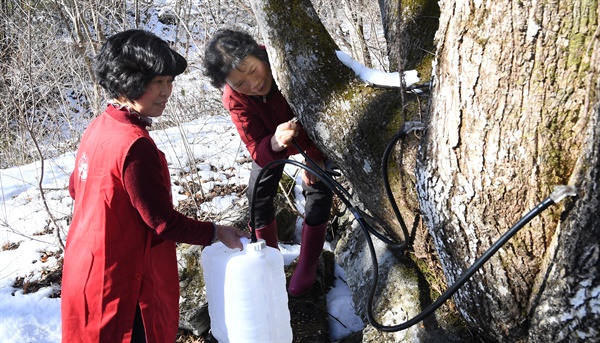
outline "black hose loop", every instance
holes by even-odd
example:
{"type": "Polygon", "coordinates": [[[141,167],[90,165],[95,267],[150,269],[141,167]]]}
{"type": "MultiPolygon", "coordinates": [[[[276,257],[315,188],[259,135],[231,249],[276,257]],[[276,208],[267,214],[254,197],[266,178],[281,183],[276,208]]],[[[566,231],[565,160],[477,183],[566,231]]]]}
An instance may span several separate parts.
{"type": "MultiPolygon", "coordinates": [[[[294,139],[293,144],[312,166],[309,166],[294,160],[284,159],[273,161],[264,166],[258,175],[256,182],[258,183],[269,169],[275,166],[288,163],[306,170],[315,175],[340,198],[354,216],[364,233],[373,265],[373,283],[367,301],[367,317],[371,325],[378,330],[386,332],[394,332],[406,329],[418,323],[438,309],[441,305],[457,292],[460,287],[469,280],[478,269],[486,262],[511,238],[524,226],[547,208],[568,196],[576,196],[578,191],[575,186],[557,186],[555,191],[524,216],[503,235],[459,277],[457,281],[453,284],[434,302],[419,314],[405,322],[397,325],[387,326],[378,323],[373,314],[373,303],[379,279],[379,271],[376,252],[370,235],[371,233],[389,245],[404,246],[408,245],[408,230],[404,227],[405,241],[400,244],[390,241],[371,227],[364,218],[369,217],[353,205],[348,199],[352,198],[346,189],[339,184],[333,177],[323,170],[305,154],[294,139]]],[[[397,134],[386,150],[383,160],[384,181],[388,189],[389,183],[387,177],[387,161],[393,144],[411,130],[423,128],[421,123],[408,128],[397,134]]],[[[251,242],[256,242],[255,215],[255,208],[251,204],[250,211],[251,242]]],[[[403,223],[391,191],[386,190],[388,196],[400,223],[403,223]]],[[[254,205],[258,187],[254,187],[250,203],[254,205]]]]}
{"type": "MultiPolygon", "coordinates": [[[[292,142],[295,147],[298,151],[305,159],[309,163],[310,163],[316,172],[310,171],[315,175],[321,179],[321,180],[326,179],[333,184],[338,191],[344,194],[345,198],[349,199],[353,198],[346,189],[340,184],[328,173],[317,165],[304,151],[299,145],[295,139],[293,139],[292,142]]],[[[332,190],[334,189],[330,187],[332,190]]]]}
{"type": "MultiPolygon", "coordinates": [[[[503,235],[480,257],[476,260],[472,266],[463,273],[457,281],[453,284],[433,303],[415,317],[401,324],[390,326],[383,325],[377,322],[373,315],[372,309],[375,292],[376,287],[372,287],[367,303],[367,316],[371,325],[378,330],[388,332],[394,332],[406,329],[422,320],[431,314],[453,295],[457,292],[460,287],[469,280],[476,271],[486,262],[511,238],[524,226],[528,223],[535,217],[554,203],[550,196],[541,202],[533,209],[524,216],[503,235]]],[[[372,259],[376,260],[375,251],[369,238],[368,241],[372,259]]],[[[378,279],[377,271],[378,267],[374,266],[373,282],[376,286],[378,279]]]]}
{"type": "Polygon", "coordinates": [[[384,182],[384,187],[391,206],[404,235],[404,241],[398,244],[400,248],[407,248],[410,244],[410,234],[397,205],[396,201],[390,186],[388,175],[388,165],[389,157],[394,146],[397,141],[402,137],[406,136],[406,132],[403,130],[396,134],[392,140],[388,145],[384,153],[382,160],[382,175],[384,182]]]}
{"type": "MultiPolygon", "coordinates": [[[[282,164],[291,164],[306,170],[319,177],[323,183],[335,193],[344,203],[349,209],[354,207],[351,203],[337,187],[338,185],[341,187],[334,179],[325,172],[320,169],[316,169],[294,160],[286,159],[281,159],[270,162],[263,167],[257,176],[256,183],[258,183],[269,169],[282,164]]],[[[257,241],[256,232],[255,211],[255,207],[252,205],[250,207],[250,214],[251,242],[254,243],[257,241]]],[[[251,196],[250,204],[255,204],[255,201],[258,187],[254,187],[251,196]]],[[[315,166],[314,161],[312,164],[315,166]]]]}

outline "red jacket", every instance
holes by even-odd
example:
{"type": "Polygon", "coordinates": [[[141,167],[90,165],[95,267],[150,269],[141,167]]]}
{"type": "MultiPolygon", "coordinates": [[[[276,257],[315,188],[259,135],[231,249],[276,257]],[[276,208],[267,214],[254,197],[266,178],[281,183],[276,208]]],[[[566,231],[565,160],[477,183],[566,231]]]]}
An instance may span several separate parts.
{"type": "Polygon", "coordinates": [[[207,246],[213,240],[213,224],[189,219],[173,209],[170,199],[170,178],[166,160],[138,118],[127,111],[109,105],[104,113],[95,119],[85,131],[77,154],[75,170],[71,176],[70,191],[75,200],[73,218],[68,234],[64,261],[61,306],[63,342],[130,342],[136,306],[140,305],[148,342],[174,342],[178,328],[179,314],[179,283],[174,239],[207,246]]]}
{"type": "MultiPolygon", "coordinates": [[[[269,94],[263,97],[250,96],[238,93],[226,84],[224,88],[222,99],[224,106],[229,112],[232,120],[235,125],[253,160],[261,167],[274,160],[286,158],[299,153],[292,144],[285,149],[277,153],[272,150],[270,141],[275,132],[278,125],[292,119],[295,115],[286,100],[274,83],[273,88],[269,94]]],[[[310,139],[304,130],[300,128],[299,135],[295,139],[308,156],[315,160],[323,160],[324,156],[310,139]]]]}

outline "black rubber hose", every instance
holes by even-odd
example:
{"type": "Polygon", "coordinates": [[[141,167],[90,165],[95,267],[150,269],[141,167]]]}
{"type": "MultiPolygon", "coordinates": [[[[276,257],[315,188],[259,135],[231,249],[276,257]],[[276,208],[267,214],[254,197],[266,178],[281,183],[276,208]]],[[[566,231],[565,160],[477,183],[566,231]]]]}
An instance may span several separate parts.
{"type": "Polygon", "coordinates": [[[311,164],[315,171],[319,171],[315,173],[316,172],[310,171],[321,179],[328,179],[338,190],[344,194],[346,198],[351,199],[352,197],[346,189],[340,184],[328,173],[317,165],[303,150],[299,145],[295,139],[293,139],[292,142],[295,147],[305,159],[305,160],[311,164]]]}
{"type": "MultiPolygon", "coordinates": [[[[256,182],[259,182],[263,175],[271,168],[275,166],[288,163],[309,171],[320,178],[322,182],[334,192],[348,208],[354,216],[364,232],[373,264],[373,284],[367,302],[367,316],[371,325],[378,330],[388,332],[394,332],[406,329],[418,323],[435,311],[457,291],[463,284],[467,282],[478,269],[486,262],[511,238],[524,226],[543,211],[566,196],[576,196],[576,191],[575,187],[568,186],[563,189],[555,191],[524,216],[503,235],[480,257],[476,260],[472,266],[433,303],[415,317],[401,324],[390,326],[386,326],[377,322],[373,315],[373,301],[379,280],[379,271],[376,253],[373,244],[370,233],[387,242],[395,244],[376,232],[365,220],[361,211],[352,205],[349,193],[330,175],[324,171],[305,154],[294,139],[293,141],[298,151],[311,163],[311,167],[297,161],[286,159],[273,161],[264,166],[258,176],[256,182]]],[[[416,126],[401,131],[388,146],[383,158],[386,188],[389,189],[389,183],[387,179],[387,161],[392,147],[395,142],[416,126]]],[[[254,206],[250,206],[251,241],[256,243],[255,222],[255,211],[254,206]]],[[[394,207],[399,221],[403,222],[400,215],[390,190],[388,196],[394,207]]],[[[255,187],[251,196],[251,204],[254,204],[257,191],[257,187],[255,187]]],[[[409,230],[404,230],[407,238],[409,230]]],[[[408,240],[404,242],[406,246],[408,240]]]]}
{"type": "MultiPolygon", "coordinates": [[[[550,196],[541,202],[532,210],[525,215],[514,225],[478,259],[474,263],[468,270],[464,272],[458,280],[452,285],[433,303],[415,317],[401,324],[390,326],[386,326],[377,322],[373,315],[372,309],[375,292],[378,281],[378,268],[377,263],[374,263],[373,274],[373,282],[374,286],[371,289],[367,304],[367,316],[371,325],[378,330],[388,332],[393,332],[406,329],[418,323],[431,314],[455,293],[463,284],[467,282],[474,273],[487,261],[511,238],[525,225],[547,208],[555,203],[550,196]]],[[[367,239],[372,260],[377,261],[376,254],[371,239],[367,239]]]]}
{"type": "MultiPolygon", "coordinates": [[[[265,165],[259,173],[256,180],[256,184],[261,180],[264,175],[270,168],[283,164],[291,164],[307,170],[320,178],[322,182],[334,192],[344,203],[347,207],[353,209],[353,205],[349,201],[335,185],[339,185],[331,176],[319,169],[312,168],[297,161],[286,159],[279,159],[271,162],[265,165]]],[[[257,240],[255,229],[255,210],[254,206],[250,206],[250,218],[251,238],[251,242],[255,243],[257,240]]],[[[254,187],[251,196],[251,203],[254,205],[258,187],[254,187]]]]}
{"type": "MultiPolygon", "coordinates": [[[[318,173],[312,172],[322,180],[326,179],[335,186],[338,191],[336,194],[352,212],[356,218],[361,217],[365,217],[372,218],[361,210],[354,207],[349,201],[352,197],[346,189],[340,184],[328,173],[319,167],[301,148],[294,138],[293,143],[296,148],[302,155],[315,169],[319,171],[318,173]],[[344,193],[343,197],[340,193],[344,193]]],[[[391,246],[398,247],[398,246],[403,247],[402,245],[386,237],[374,229],[370,226],[368,226],[369,232],[385,243],[391,246]]],[[[395,213],[400,223],[405,224],[396,206],[395,213]]],[[[388,145],[388,150],[391,151],[391,147],[397,140],[397,139],[388,145]]],[[[405,136],[408,131],[401,131],[398,135],[402,134],[401,137],[405,136]]],[[[404,224],[404,228],[405,237],[409,234],[404,224]]],[[[389,156],[389,151],[386,158],[384,154],[384,161],[386,161],[389,156]]],[[[388,190],[390,184],[386,184],[388,190]]],[[[335,189],[330,187],[333,191],[335,189]]],[[[395,207],[395,200],[393,204],[395,207]]],[[[387,175],[386,176],[385,180],[387,180],[387,175]]]]}
{"type": "Polygon", "coordinates": [[[410,244],[410,235],[407,227],[401,215],[399,210],[394,196],[390,186],[388,175],[388,165],[389,157],[394,146],[399,139],[405,137],[407,133],[407,131],[403,129],[395,135],[391,142],[387,146],[382,159],[382,175],[384,182],[384,186],[388,199],[402,230],[404,237],[404,241],[401,243],[394,243],[400,248],[407,248],[410,244]]]}

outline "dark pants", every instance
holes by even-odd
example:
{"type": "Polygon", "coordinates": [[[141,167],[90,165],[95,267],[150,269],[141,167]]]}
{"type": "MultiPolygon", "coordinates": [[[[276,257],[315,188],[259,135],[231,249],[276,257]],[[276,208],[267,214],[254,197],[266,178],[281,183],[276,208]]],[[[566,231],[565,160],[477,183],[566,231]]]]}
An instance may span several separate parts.
{"type": "MultiPolygon", "coordinates": [[[[264,173],[258,185],[256,183],[258,176],[262,169],[259,165],[253,162],[252,167],[247,195],[250,202],[250,206],[255,206],[255,218],[256,228],[261,228],[272,222],[275,218],[274,199],[277,193],[278,185],[283,173],[284,165],[277,166],[264,173]],[[252,203],[252,193],[255,187],[257,194],[253,205],[252,203]]],[[[333,193],[324,183],[320,182],[310,186],[302,182],[303,193],[305,197],[305,223],[311,226],[316,226],[325,223],[329,220],[330,212],[332,203],[333,193]]]]}
{"type": "Polygon", "coordinates": [[[144,326],[141,314],[141,312],[139,304],[138,304],[136,308],[136,312],[134,320],[131,342],[132,343],[146,343],[146,339],[144,326]]]}

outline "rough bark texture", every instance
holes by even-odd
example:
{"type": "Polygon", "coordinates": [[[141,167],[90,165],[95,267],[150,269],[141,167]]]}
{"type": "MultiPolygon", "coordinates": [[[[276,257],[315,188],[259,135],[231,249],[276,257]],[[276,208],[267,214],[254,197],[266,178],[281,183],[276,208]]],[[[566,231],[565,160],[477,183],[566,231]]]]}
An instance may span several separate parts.
{"type": "Polygon", "coordinates": [[[442,1],[437,53],[438,57],[430,122],[425,136],[417,174],[421,208],[434,241],[449,283],[453,282],[492,244],[526,212],[551,193],[556,184],[573,184],[582,188],[586,196],[550,209],[534,220],[501,249],[455,296],[456,305],[470,325],[493,340],[511,342],[522,340],[541,341],[571,340],[577,336],[598,338],[598,329],[592,323],[598,323],[598,168],[598,48],[598,9],[596,1],[518,1],[485,2],[442,1]]]}
{"type": "Polygon", "coordinates": [[[568,214],[555,234],[543,269],[538,278],[537,287],[540,293],[534,294],[529,337],[531,342],[564,342],[585,341],[589,342],[600,341],[600,284],[600,226],[598,222],[600,215],[600,103],[597,98],[600,91],[600,44],[597,30],[593,50],[593,56],[591,63],[593,70],[590,74],[591,87],[596,82],[595,89],[591,88],[582,109],[589,111],[590,119],[579,157],[569,183],[579,186],[583,192],[580,198],[569,207],[568,214]]]}
{"type": "MultiPolygon", "coordinates": [[[[543,1],[495,2],[441,1],[440,29],[437,33],[437,55],[431,112],[424,118],[429,126],[422,139],[416,176],[418,189],[401,207],[415,218],[409,199],[417,199],[450,284],[456,279],[526,212],[551,193],[555,185],[574,183],[584,191],[580,198],[559,204],[537,217],[500,250],[454,297],[457,308],[475,332],[494,341],[544,341],[540,337],[569,340],[576,336],[599,338],[591,323],[598,322],[598,279],[597,275],[598,237],[598,91],[598,7],[595,1],[548,2],[543,1]]],[[[361,202],[393,234],[399,235],[382,187],[379,161],[388,141],[408,118],[396,91],[365,87],[335,56],[336,46],[321,24],[308,0],[277,1],[253,0],[252,5],[280,87],[316,144],[338,164],[361,202]]],[[[352,290],[363,293],[366,284],[359,276],[368,273],[364,263],[365,248],[345,242],[357,241],[356,232],[349,231],[340,237],[335,251],[355,277],[349,281],[352,290]]],[[[393,177],[396,191],[411,189],[413,173],[405,167],[393,177]]],[[[383,269],[415,283],[419,277],[409,277],[394,266],[383,269]]],[[[401,157],[410,156],[417,143],[404,142],[401,157]]],[[[381,299],[393,299],[394,291],[382,289],[381,299]]],[[[400,303],[388,313],[407,313],[400,303]]],[[[412,295],[414,305],[421,301],[412,295]]],[[[399,322],[393,314],[389,321],[399,322]]],[[[403,263],[397,254],[395,263],[403,263]]]]}
{"type": "MultiPolygon", "coordinates": [[[[308,0],[280,1],[257,1],[251,2],[262,36],[267,48],[277,84],[313,140],[328,157],[338,164],[360,199],[376,216],[382,219],[383,227],[397,237],[401,237],[400,231],[393,231],[398,227],[386,197],[381,176],[381,159],[387,144],[402,125],[403,121],[401,100],[397,90],[372,88],[356,78],[354,72],[340,62],[335,53],[338,48],[320,21],[308,0]]],[[[412,149],[416,148],[416,140],[413,140],[412,149]]]]}
{"type": "Polygon", "coordinates": [[[380,7],[384,33],[386,39],[388,59],[389,59],[390,70],[398,70],[401,58],[400,55],[400,50],[402,38],[399,33],[399,26],[398,21],[400,10],[400,0],[379,0],[378,2],[380,7]]]}
{"type": "Polygon", "coordinates": [[[378,3],[381,11],[384,33],[386,40],[390,71],[416,69],[426,56],[433,58],[435,48],[433,42],[433,38],[438,27],[439,13],[439,7],[437,1],[427,0],[379,0],[378,3]],[[398,16],[402,12],[402,17],[398,16]]]}
{"type": "MultiPolygon", "coordinates": [[[[337,47],[320,21],[308,0],[277,1],[255,0],[252,5],[263,41],[266,45],[276,82],[313,140],[325,154],[339,166],[357,199],[353,203],[366,208],[394,238],[403,238],[386,196],[381,175],[381,160],[386,146],[401,127],[406,117],[398,90],[369,87],[363,82],[357,79],[353,72],[339,61],[335,53],[337,47]]],[[[382,272],[387,274],[382,280],[381,289],[375,304],[375,315],[382,324],[390,325],[413,317],[419,311],[423,289],[423,283],[416,267],[406,265],[406,260],[390,257],[388,253],[379,256],[386,259],[382,272]]],[[[346,270],[350,270],[349,285],[356,295],[357,306],[364,316],[366,296],[372,285],[372,266],[362,234],[356,226],[351,231],[339,233],[336,254],[339,262],[346,270]]],[[[394,188],[400,191],[399,182],[410,182],[404,191],[412,205],[406,212],[406,222],[411,225],[415,217],[416,193],[405,190],[414,188],[414,165],[409,159],[401,173],[394,171],[394,188]]],[[[429,336],[428,330],[437,329],[437,323],[426,326],[416,326],[410,330],[395,334],[377,334],[376,341],[394,341],[398,335],[410,340],[429,336]]],[[[415,155],[418,139],[413,138],[403,142],[402,159],[415,155]]]]}

